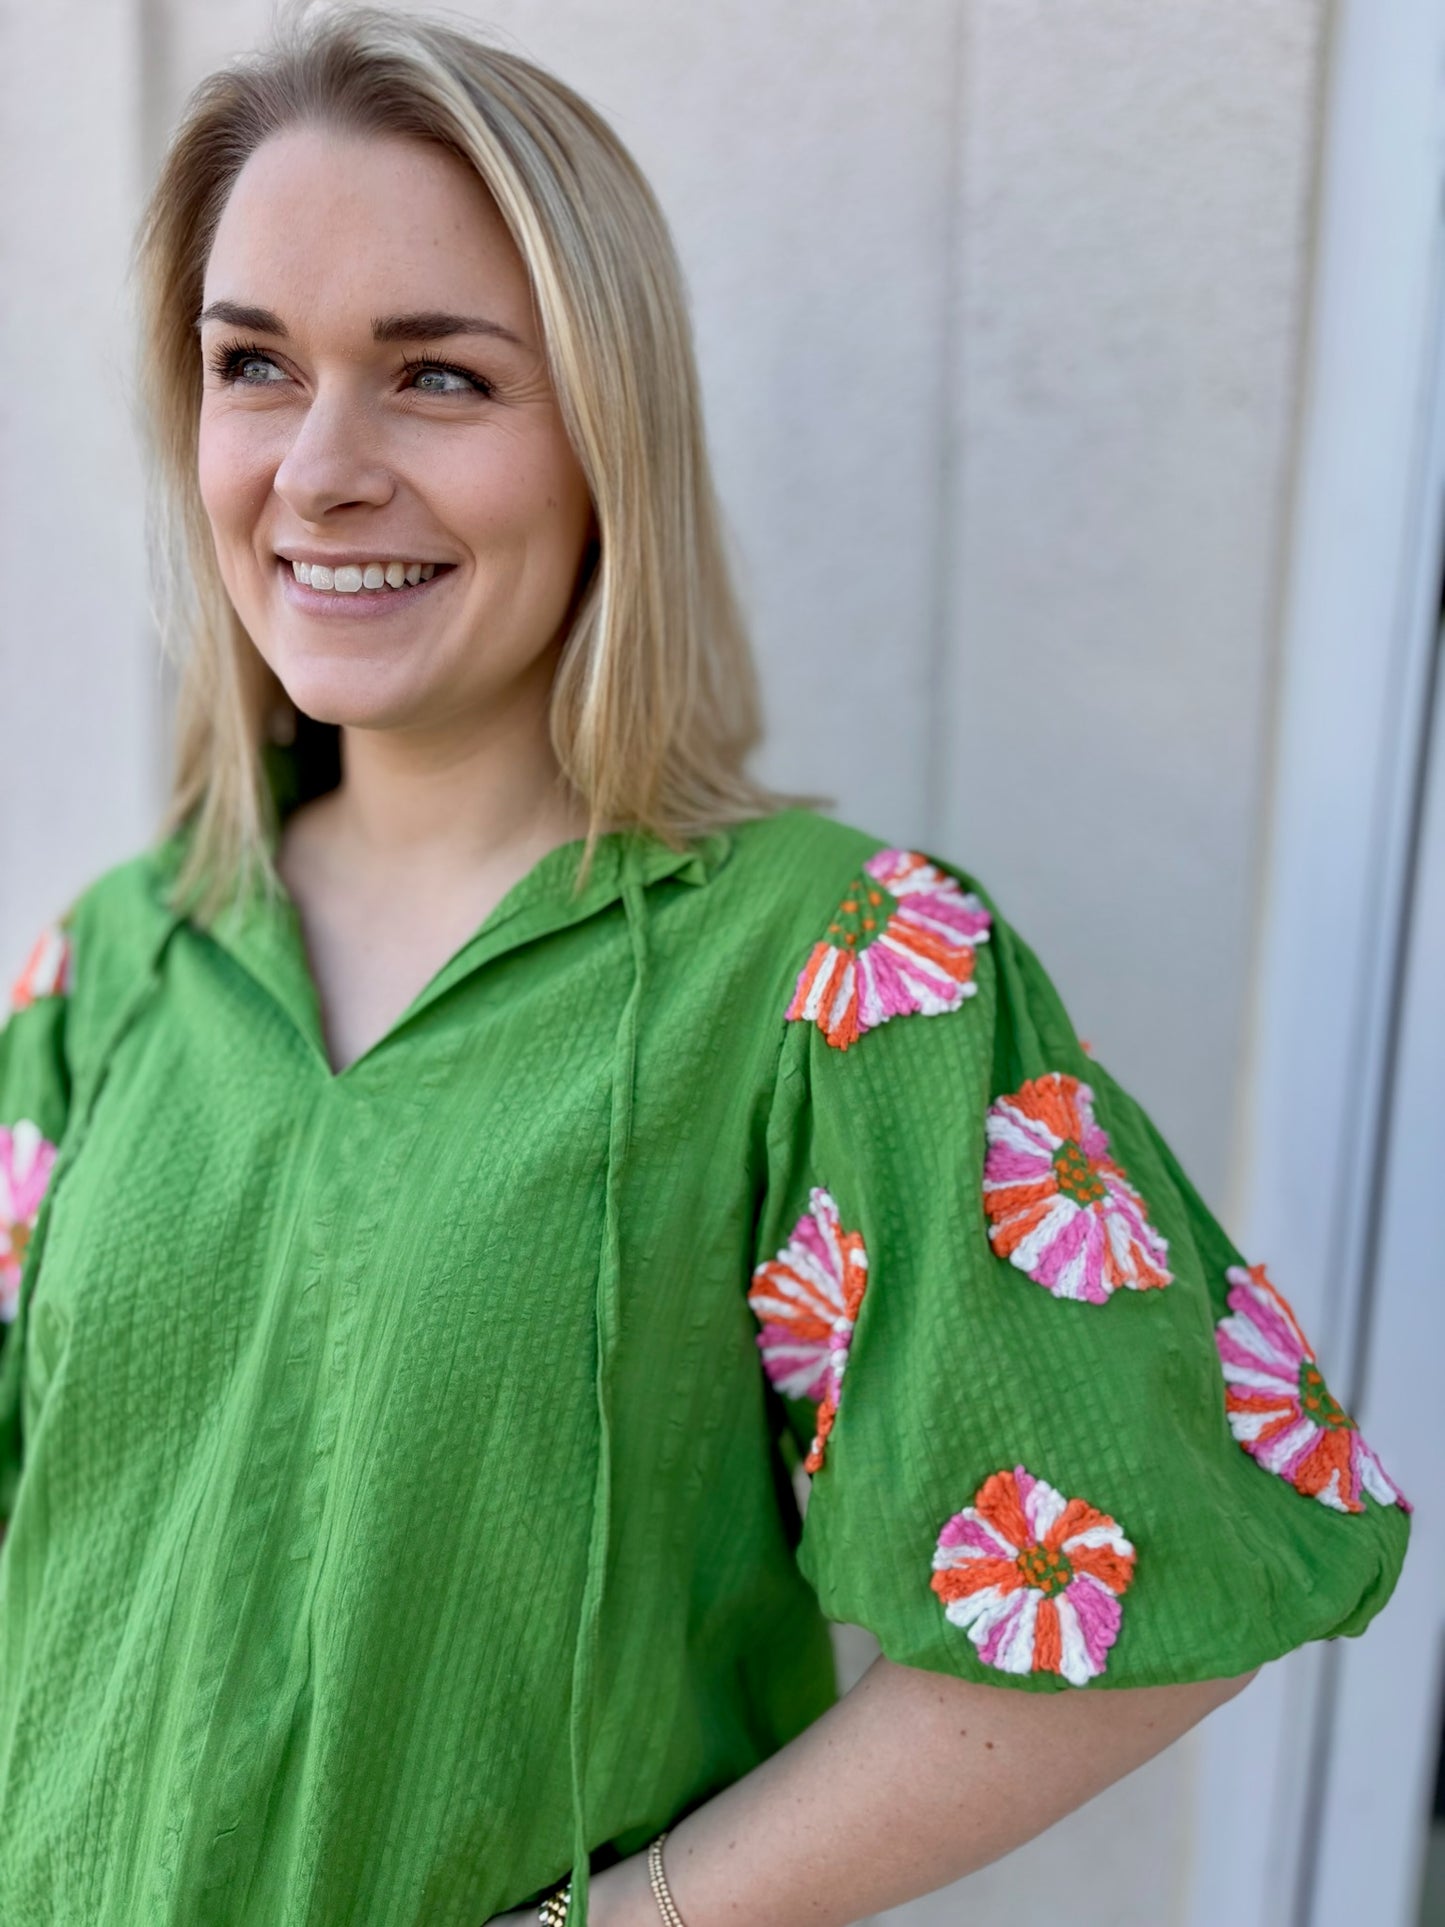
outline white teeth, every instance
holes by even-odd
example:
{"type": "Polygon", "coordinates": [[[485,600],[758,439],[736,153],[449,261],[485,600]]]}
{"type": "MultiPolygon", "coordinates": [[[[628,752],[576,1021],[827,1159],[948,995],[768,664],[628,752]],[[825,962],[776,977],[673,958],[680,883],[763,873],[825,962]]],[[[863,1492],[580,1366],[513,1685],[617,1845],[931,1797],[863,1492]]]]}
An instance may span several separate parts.
{"type": "Polygon", "coordinates": [[[320,564],[309,564],[293,559],[291,564],[295,580],[310,587],[347,594],[401,587],[432,579],[438,565],[430,563],[374,562],[363,565],[349,564],[333,568],[320,564]]]}

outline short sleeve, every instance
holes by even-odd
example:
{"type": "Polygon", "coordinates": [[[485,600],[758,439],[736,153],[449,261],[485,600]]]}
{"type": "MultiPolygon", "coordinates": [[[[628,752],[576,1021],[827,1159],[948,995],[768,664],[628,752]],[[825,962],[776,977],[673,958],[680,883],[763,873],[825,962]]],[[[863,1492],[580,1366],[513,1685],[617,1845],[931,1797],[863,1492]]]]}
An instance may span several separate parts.
{"type": "Polygon", "coordinates": [[[839,893],[839,909],[798,963],[767,1134],[767,1184],[749,1293],[762,1366],[805,1451],[810,1485],[798,1560],[829,1618],[870,1628],[892,1660],[982,1682],[1032,1687],[1146,1685],[1235,1676],[1311,1640],[1360,1633],[1391,1595],[1406,1552],[1409,1505],[1328,1388],[1307,1338],[1263,1262],[1248,1262],[1189,1181],[1150,1117],[1081,1043],[1045,968],[974,877],[923,853],[877,849],[839,893]]]}
{"type": "Polygon", "coordinates": [[[0,1033],[0,1530],[8,1517],[19,1466],[16,1383],[18,1360],[10,1355],[26,1260],[70,1108],[70,1080],[65,1044],[72,975],[72,938],[68,915],[40,933],[10,990],[0,1033]]]}

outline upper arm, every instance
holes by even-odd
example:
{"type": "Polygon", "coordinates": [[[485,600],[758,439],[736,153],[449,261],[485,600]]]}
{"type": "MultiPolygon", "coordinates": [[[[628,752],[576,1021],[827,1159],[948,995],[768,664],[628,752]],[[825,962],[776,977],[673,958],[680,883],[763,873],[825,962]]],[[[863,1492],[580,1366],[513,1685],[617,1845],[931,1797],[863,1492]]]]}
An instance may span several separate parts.
{"type": "Polygon", "coordinates": [[[800,1561],[830,1618],[869,1627],[896,1663],[1029,1696],[1065,1687],[1179,1689],[1179,1708],[1225,1696],[1220,1685],[1309,1640],[1360,1633],[1391,1595],[1408,1541],[1407,1505],[1352,1422],[1330,1397],[1307,1339],[1261,1265],[1250,1266],[1193,1186],[1147,1112],[1081,1044],[1051,978],[975,879],[936,861],[887,852],[844,892],[838,918],[799,977],[769,1134],[769,1178],[753,1292],[766,1365],[814,1447],[800,1561]]]}

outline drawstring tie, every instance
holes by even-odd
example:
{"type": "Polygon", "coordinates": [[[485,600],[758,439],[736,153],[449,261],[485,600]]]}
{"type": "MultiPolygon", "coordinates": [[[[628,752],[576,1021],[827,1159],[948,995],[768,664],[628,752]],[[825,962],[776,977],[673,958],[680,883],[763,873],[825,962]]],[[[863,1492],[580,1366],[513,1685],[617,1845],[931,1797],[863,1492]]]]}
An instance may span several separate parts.
{"type": "Polygon", "coordinates": [[[632,982],[619,1016],[613,1046],[602,1252],[595,1297],[596,1351],[594,1384],[598,1421],[598,1442],[587,1565],[574,1656],[569,1732],[574,1833],[570,1927],[587,1927],[590,1846],[588,1834],[586,1781],[591,1739],[592,1707],[611,1534],[612,1472],[611,1391],[620,1317],[622,1178],[632,1136],[637,1048],[641,1008],[646,989],[647,907],[633,837],[622,842],[621,892],[631,953],[632,982]]]}

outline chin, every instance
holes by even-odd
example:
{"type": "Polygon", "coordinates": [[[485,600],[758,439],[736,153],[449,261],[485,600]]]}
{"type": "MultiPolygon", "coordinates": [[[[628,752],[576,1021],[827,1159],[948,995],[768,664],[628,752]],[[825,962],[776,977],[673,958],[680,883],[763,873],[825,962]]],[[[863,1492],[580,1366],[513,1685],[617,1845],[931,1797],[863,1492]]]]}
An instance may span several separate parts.
{"type": "Polygon", "coordinates": [[[422,705],[419,692],[377,687],[358,663],[289,663],[275,671],[287,696],[302,713],[316,722],[362,729],[397,727],[414,722],[422,705]]]}

